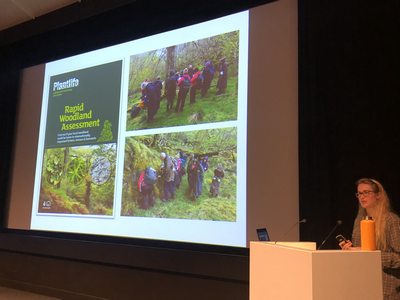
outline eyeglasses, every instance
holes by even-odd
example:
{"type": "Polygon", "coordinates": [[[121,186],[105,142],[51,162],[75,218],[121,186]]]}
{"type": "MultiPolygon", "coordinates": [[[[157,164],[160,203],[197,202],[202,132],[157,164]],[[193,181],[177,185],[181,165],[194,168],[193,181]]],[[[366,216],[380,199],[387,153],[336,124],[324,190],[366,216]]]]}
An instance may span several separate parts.
{"type": "Polygon", "coordinates": [[[360,192],[356,192],[355,195],[358,199],[359,198],[362,196],[367,196],[372,193],[375,193],[375,191],[367,190],[366,191],[360,192]]]}

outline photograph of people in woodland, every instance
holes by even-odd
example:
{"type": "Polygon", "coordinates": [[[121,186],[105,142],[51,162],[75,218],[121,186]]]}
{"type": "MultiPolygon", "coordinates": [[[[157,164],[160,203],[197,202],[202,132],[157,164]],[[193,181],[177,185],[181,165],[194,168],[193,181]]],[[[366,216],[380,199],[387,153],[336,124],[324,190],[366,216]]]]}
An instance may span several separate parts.
{"type": "Polygon", "coordinates": [[[130,60],[127,117],[127,131],[133,130],[205,123],[236,120],[238,108],[239,30],[198,40],[192,41],[131,56],[130,60]]]}
{"type": "Polygon", "coordinates": [[[168,133],[129,137],[126,139],[125,150],[124,178],[121,216],[130,216],[226,221],[236,221],[237,209],[236,191],[237,187],[237,128],[224,128],[192,131],[186,132],[168,133]]]}

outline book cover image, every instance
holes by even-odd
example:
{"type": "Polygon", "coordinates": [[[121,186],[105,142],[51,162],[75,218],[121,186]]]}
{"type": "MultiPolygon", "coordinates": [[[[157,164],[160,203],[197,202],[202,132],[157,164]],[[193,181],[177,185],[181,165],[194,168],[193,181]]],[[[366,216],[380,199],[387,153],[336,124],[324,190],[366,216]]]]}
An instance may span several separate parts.
{"type": "Polygon", "coordinates": [[[113,216],[118,131],[121,85],[121,77],[122,61],[109,63],[53,76],[50,77],[45,135],[41,174],[40,192],[38,206],[38,213],[47,213],[113,216]]]}

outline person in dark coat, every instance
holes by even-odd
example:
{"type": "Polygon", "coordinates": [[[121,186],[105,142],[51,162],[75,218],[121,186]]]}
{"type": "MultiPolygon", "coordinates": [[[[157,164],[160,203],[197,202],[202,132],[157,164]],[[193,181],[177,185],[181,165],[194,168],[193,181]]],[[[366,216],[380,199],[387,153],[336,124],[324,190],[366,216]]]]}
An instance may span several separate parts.
{"type": "Polygon", "coordinates": [[[192,77],[195,72],[195,68],[194,70],[193,65],[190,64],[188,67],[188,74],[190,77],[191,79],[192,77]]]}
{"type": "Polygon", "coordinates": [[[223,178],[225,174],[223,168],[221,164],[219,164],[215,170],[214,168],[214,174],[211,185],[210,186],[210,195],[214,197],[216,197],[219,195],[220,185],[223,178]]]}
{"type": "Polygon", "coordinates": [[[160,76],[154,81],[154,85],[156,86],[157,99],[156,108],[156,112],[157,112],[160,106],[162,90],[163,88],[163,83],[160,76]]]}
{"type": "Polygon", "coordinates": [[[147,107],[147,122],[152,122],[154,119],[154,117],[158,110],[160,106],[161,97],[162,83],[162,82],[159,78],[153,82],[146,82],[142,83],[142,95],[141,99],[146,107],[147,107]]]}
{"type": "Polygon", "coordinates": [[[224,94],[226,90],[227,86],[228,66],[226,62],[226,58],[222,58],[220,61],[218,68],[219,73],[217,74],[219,75],[217,83],[217,91],[216,93],[217,95],[224,94]]]}
{"type": "Polygon", "coordinates": [[[162,164],[162,176],[164,183],[164,192],[162,200],[165,201],[175,198],[175,168],[171,157],[164,152],[160,153],[160,157],[163,163],[162,164]]]}
{"type": "Polygon", "coordinates": [[[201,177],[204,172],[202,167],[198,159],[193,157],[192,158],[189,162],[187,167],[187,171],[189,187],[189,196],[194,200],[195,200],[200,196],[201,192],[201,177]]]}
{"type": "Polygon", "coordinates": [[[204,97],[206,96],[211,85],[211,83],[214,77],[215,70],[213,65],[211,61],[209,60],[207,60],[204,65],[203,72],[202,70],[203,80],[203,84],[201,90],[201,96],[204,97]]]}
{"type": "Polygon", "coordinates": [[[163,83],[160,76],[158,76],[156,80],[154,82],[155,85],[157,86],[158,98],[161,99],[161,95],[163,84],[163,83]]]}
{"type": "Polygon", "coordinates": [[[204,179],[204,174],[208,169],[209,168],[208,163],[208,156],[204,156],[199,158],[199,162],[201,166],[202,172],[199,173],[198,193],[200,195],[202,194],[202,190],[204,179]]]}
{"type": "Polygon", "coordinates": [[[153,206],[154,206],[155,200],[154,190],[154,186],[157,176],[156,172],[153,168],[149,167],[148,167],[140,173],[139,178],[137,183],[138,187],[139,197],[139,207],[143,209],[147,209],[153,206]]]}
{"type": "Polygon", "coordinates": [[[175,73],[172,71],[171,71],[168,78],[165,82],[165,89],[164,93],[167,100],[167,109],[166,107],[167,112],[173,109],[173,103],[176,96],[176,92],[177,82],[175,73]]]}

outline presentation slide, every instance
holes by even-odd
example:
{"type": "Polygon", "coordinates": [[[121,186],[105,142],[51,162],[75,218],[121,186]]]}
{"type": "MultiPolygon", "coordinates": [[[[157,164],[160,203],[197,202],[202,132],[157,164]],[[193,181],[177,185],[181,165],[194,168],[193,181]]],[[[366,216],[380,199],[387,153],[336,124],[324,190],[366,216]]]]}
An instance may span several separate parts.
{"type": "Polygon", "coordinates": [[[72,237],[92,235],[99,239],[112,237],[133,239],[131,243],[176,242],[244,248],[249,247],[250,240],[257,240],[257,228],[267,228],[271,240],[298,240],[299,218],[298,139],[297,10],[291,1],[275,1],[243,12],[134,40],[127,39],[124,43],[28,67],[22,70],[9,194],[6,228],[28,231],[33,230],[38,234],[73,233],[72,237]]]}
{"type": "Polygon", "coordinates": [[[246,156],[249,13],[246,11],[195,25],[47,63],[44,67],[43,86],[33,199],[29,229],[104,235],[246,247],[246,156]]]}

